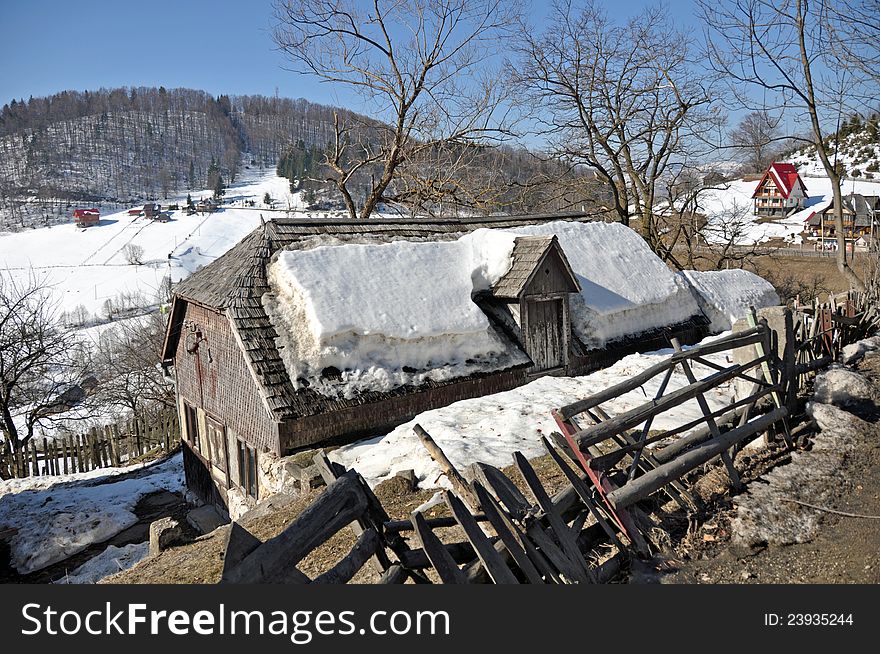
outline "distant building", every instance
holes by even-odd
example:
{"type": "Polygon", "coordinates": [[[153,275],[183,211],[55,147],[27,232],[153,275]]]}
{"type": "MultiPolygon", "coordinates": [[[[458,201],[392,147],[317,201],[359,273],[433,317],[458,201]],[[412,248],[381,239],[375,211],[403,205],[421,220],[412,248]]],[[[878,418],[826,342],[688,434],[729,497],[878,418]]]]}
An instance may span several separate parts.
{"type": "Polygon", "coordinates": [[[762,176],[752,197],[754,201],[754,214],[760,216],[785,216],[804,208],[804,200],[808,197],[806,187],[793,164],[773,162],[762,176]]]}
{"type": "Polygon", "coordinates": [[[161,206],[157,203],[146,203],[143,208],[143,215],[148,218],[155,219],[159,218],[161,211],[161,206]]]}
{"type": "Polygon", "coordinates": [[[196,211],[199,213],[211,213],[216,210],[217,206],[216,202],[212,198],[207,198],[199,201],[196,205],[196,211]]]}
{"type": "Polygon", "coordinates": [[[89,209],[76,209],[73,213],[73,217],[75,222],[78,227],[85,227],[97,225],[100,219],[100,214],[98,208],[91,208],[89,209]]]}
{"type": "MultiPolygon", "coordinates": [[[[877,233],[877,228],[880,223],[880,196],[869,196],[858,194],[850,194],[842,198],[844,238],[848,241],[857,241],[861,238],[861,244],[857,243],[860,247],[866,247],[877,233]]],[[[812,213],[806,221],[810,234],[824,243],[827,239],[833,241],[837,238],[836,224],[834,216],[834,204],[833,199],[827,207],[812,213]]]]}

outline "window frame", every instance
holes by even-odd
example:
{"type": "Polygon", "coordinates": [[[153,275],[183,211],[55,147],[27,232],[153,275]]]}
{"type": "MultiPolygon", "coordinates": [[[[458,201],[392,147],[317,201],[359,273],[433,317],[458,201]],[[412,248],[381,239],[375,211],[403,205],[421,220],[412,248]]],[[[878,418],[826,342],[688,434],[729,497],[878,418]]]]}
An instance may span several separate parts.
{"type": "Polygon", "coordinates": [[[186,432],[186,439],[196,452],[202,453],[201,437],[198,420],[198,409],[184,399],[183,403],[186,432]]]}
{"type": "Polygon", "coordinates": [[[208,448],[208,458],[212,466],[216,468],[224,474],[226,480],[225,484],[227,488],[230,486],[230,478],[227,433],[225,425],[218,419],[206,413],[206,433],[205,435],[208,448]],[[220,442],[215,443],[211,434],[212,430],[216,435],[220,442]],[[219,451],[214,447],[219,444],[219,451]]]}
{"type": "Polygon", "coordinates": [[[238,473],[237,486],[248,496],[256,500],[259,500],[259,488],[257,466],[257,448],[240,438],[237,441],[237,453],[238,473]]]}

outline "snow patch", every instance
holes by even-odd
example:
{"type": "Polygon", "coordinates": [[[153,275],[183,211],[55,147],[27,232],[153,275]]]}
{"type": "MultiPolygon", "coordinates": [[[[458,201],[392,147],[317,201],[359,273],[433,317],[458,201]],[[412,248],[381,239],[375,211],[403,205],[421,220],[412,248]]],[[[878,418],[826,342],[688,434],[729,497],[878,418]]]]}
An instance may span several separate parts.
{"type": "MultiPolygon", "coordinates": [[[[540,438],[558,430],[550,411],[605,389],[642,371],[670,355],[671,349],[627,356],[608,368],[580,377],[543,377],[513,390],[457,402],[448,406],[424,412],[382,437],[373,438],[342,447],[328,454],[329,458],[357,471],[373,486],[407,469],[413,470],[421,488],[450,488],[450,483],[439,467],[431,458],[413,431],[414,424],[419,424],[427,430],[459,471],[478,461],[499,467],[511,465],[513,452],[519,451],[529,458],[546,454],[540,438]]],[[[607,409],[616,415],[638,406],[657,393],[663,376],[657,376],[642,387],[614,399],[608,403],[607,409]]],[[[653,425],[655,429],[670,429],[691,421],[702,415],[695,399],[656,416],[653,425]]],[[[705,397],[713,411],[732,402],[733,385],[728,383],[711,390],[705,397]]],[[[688,379],[678,370],[670,379],[666,392],[688,385],[688,379]]],[[[729,365],[728,353],[719,353],[706,357],[718,365],[729,365]]],[[[713,371],[696,363],[693,372],[701,378],[713,371]]]]}
{"type": "Polygon", "coordinates": [[[556,235],[563,250],[582,288],[580,295],[571,297],[572,327],[580,339],[589,347],[599,348],[614,340],[683,322],[700,312],[689,288],[650,249],[645,241],[633,230],[618,223],[583,223],[558,221],[551,223],[514,229],[517,234],[538,235],[556,235]]]}
{"type": "Polygon", "coordinates": [[[31,572],[65,559],[93,544],[105,541],[138,521],[132,510],[140,498],[156,491],[182,492],[184,488],[182,457],[179,453],[163,463],[153,466],[138,476],[120,480],[107,479],[105,483],[93,476],[69,480],[43,487],[36,485],[31,489],[22,489],[20,484],[0,481],[0,525],[18,530],[8,540],[11,550],[13,566],[22,574],[31,572]]]}
{"type": "Polygon", "coordinates": [[[796,500],[818,505],[825,505],[839,488],[840,470],[855,445],[855,438],[863,437],[869,430],[868,424],[855,416],[832,405],[813,403],[808,406],[808,411],[823,430],[814,438],[811,450],[792,452],[791,463],[774,469],[763,476],[761,484],[752,483],[747,493],[737,498],[737,513],[731,524],[733,542],[748,546],[763,544],[782,545],[807,542],[813,538],[822,520],[822,513],[787,500],[796,500]]]}
{"type": "Polygon", "coordinates": [[[58,584],[94,584],[104,578],[124,570],[129,569],[148,556],[149,552],[149,543],[139,543],[118,547],[110,545],[104,551],[77,568],[71,573],[56,582],[58,584]]]}
{"type": "Polygon", "coordinates": [[[387,390],[406,384],[419,384],[429,379],[441,381],[474,373],[504,369],[529,360],[500,337],[472,298],[474,293],[487,289],[508,270],[515,237],[510,233],[483,229],[450,242],[422,242],[400,241],[383,244],[346,244],[283,252],[269,265],[268,280],[274,294],[264,294],[264,305],[278,330],[282,357],[295,386],[309,385],[325,395],[350,397],[362,390],[387,390]],[[328,367],[340,371],[338,381],[324,374],[328,367]]]}
{"type": "Polygon", "coordinates": [[[873,394],[871,387],[861,374],[842,368],[832,368],[817,376],[814,383],[814,401],[823,405],[851,406],[871,399],[873,394]]]}

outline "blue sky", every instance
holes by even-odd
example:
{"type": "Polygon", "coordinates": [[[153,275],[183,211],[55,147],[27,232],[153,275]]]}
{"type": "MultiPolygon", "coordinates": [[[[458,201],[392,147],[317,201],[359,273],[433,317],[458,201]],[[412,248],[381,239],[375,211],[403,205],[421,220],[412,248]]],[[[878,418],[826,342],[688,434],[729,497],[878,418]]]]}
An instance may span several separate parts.
{"type": "MultiPolygon", "coordinates": [[[[49,95],[64,90],[92,90],[103,87],[146,86],[185,87],[204,90],[213,94],[261,94],[306,99],[319,103],[344,104],[346,100],[332,87],[283,69],[284,60],[271,41],[272,3],[267,0],[0,0],[0,24],[3,36],[0,45],[0,104],[16,99],[49,95]]],[[[610,14],[624,17],[636,12],[652,0],[603,0],[610,14]]],[[[686,24],[692,21],[692,0],[671,0],[667,4],[676,20],[686,24]]],[[[548,3],[535,0],[531,5],[532,19],[540,25],[548,3]]]]}

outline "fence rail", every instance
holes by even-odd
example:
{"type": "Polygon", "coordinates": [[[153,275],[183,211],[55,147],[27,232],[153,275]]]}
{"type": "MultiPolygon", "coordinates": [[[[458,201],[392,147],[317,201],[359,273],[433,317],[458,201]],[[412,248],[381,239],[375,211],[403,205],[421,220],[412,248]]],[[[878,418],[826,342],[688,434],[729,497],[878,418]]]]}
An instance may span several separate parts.
{"type": "Polygon", "coordinates": [[[125,423],[94,427],[84,434],[60,436],[53,439],[31,439],[24,448],[14,453],[0,453],[0,477],[6,478],[69,474],[123,465],[151,451],[171,451],[177,443],[179,435],[177,412],[169,411],[150,421],[142,419],[132,420],[125,423]]]}

